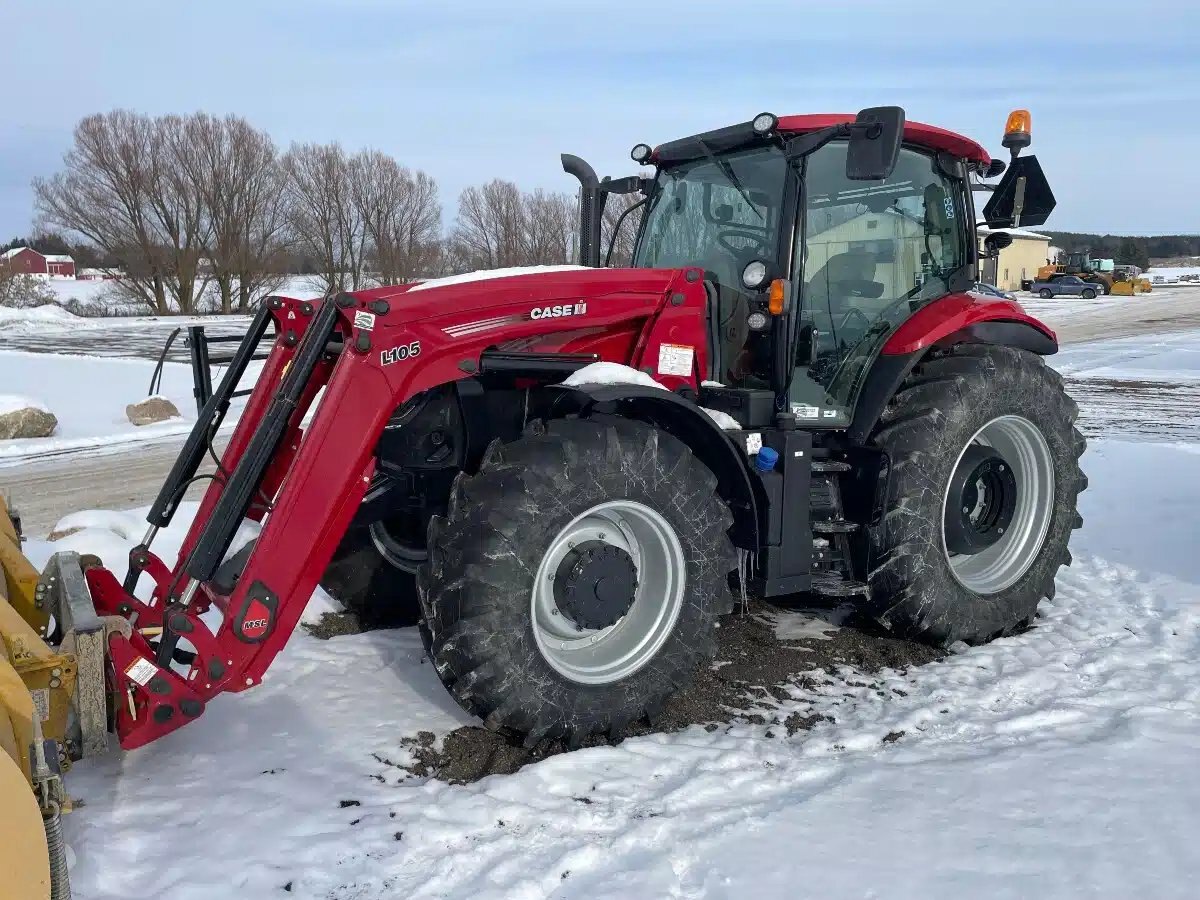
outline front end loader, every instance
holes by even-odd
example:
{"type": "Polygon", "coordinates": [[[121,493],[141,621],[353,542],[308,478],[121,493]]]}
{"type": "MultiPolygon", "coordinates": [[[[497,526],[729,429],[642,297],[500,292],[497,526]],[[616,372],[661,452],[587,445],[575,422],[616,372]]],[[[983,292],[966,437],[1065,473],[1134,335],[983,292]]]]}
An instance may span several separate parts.
{"type": "Polygon", "coordinates": [[[654,175],[602,180],[577,156],[562,162],[581,182],[580,266],[492,272],[303,300],[269,297],[208,400],[148,514],[148,528],[122,579],[98,565],[84,575],[103,633],[109,716],[123,748],[139,747],[198,718],[218,694],[254,688],[285,645],[318,583],[359,612],[418,620],[430,661],[458,702],[490,727],[522,741],[613,736],[656,711],[715,651],[715,630],[738,596],[839,598],[894,633],[939,645],[984,642],[1029,626],[1068,554],[1082,476],[1075,405],[1043,358],[1058,349],[1053,332],[1013,302],[973,293],[980,255],[998,252],[1000,240],[976,240],[973,191],[991,191],[983,216],[992,229],[1041,225],[1055,201],[1030,144],[1029,113],[1013,113],[1006,129],[1007,164],[964,136],[908,120],[897,106],[846,115],[758,116],[750,121],[632,152],[654,175]],[[196,475],[257,345],[270,332],[275,339],[175,561],[157,557],[153,544],[196,475]],[[600,216],[611,194],[643,194],[631,267],[602,267],[600,216]],[[246,518],[261,524],[257,539],[239,548],[232,540],[246,518]]]}

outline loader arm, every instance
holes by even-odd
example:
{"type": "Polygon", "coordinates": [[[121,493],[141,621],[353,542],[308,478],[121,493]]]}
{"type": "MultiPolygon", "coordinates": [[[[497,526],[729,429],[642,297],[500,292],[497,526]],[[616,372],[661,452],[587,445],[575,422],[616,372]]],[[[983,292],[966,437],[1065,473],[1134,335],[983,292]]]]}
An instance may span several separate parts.
{"type": "MultiPolygon", "coordinates": [[[[99,612],[135,620],[137,628],[109,636],[110,674],[118,735],[124,748],[138,747],[198,717],[214,695],[253,688],[285,645],[371,483],[378,439],[396,407],[425,390],[478,376],[484,368],[529,360],[532,367],[547,366],[546,379],[562,379],[549,357],[569,358],[579,364],[599,357],[656,371],[663,344],[690,344],[698,353],[692,373],[659,376],[666,386],[698,388],[704,366],[706,294],[697,269],[625,271],[587,270],[538,279],[506,278],[486,286],[452,285],[417,294],[397,287],[340,295],[306,307],[299,301],[276,298],[270,311],[277,324],[277,338],[173,567],[142,545],[137,550],[142,569],[156,582],[149,601],[139,600],[108,571],[97,567],[86,574],[99,612]],[[213,582],[239,527],[247,516],[264,524],[229,593],[213,582]],[[541,340],[557,347],[553,353],[494,352],[495,347],[536,347],[541,340]],[[200,615],[214,604],[223,615],[215,629],[200,615]],[[635,334],[632,342],[605,343],[598,334],[635,334]],[[576,347],[559,340],[569,315],[576,347]]],[[[202,419],[195,430],[213,427],[202,419]]]]}

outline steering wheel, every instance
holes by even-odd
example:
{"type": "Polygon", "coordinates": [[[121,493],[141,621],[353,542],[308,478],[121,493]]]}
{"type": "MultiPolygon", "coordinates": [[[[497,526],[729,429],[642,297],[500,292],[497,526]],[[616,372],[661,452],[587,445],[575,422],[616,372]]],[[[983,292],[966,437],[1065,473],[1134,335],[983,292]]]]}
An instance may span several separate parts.
{"type": "Polygon", "coordinates": [[[754,245],[755,255],[763,254],[769,249],[766,239],[759,235],[752,232],[733,230],[718,232],[716,239],[718,244],[736,258],[742,258],[751,248],[744,246],[737,246],[729,242],[731,238],[737,238],[751,241],[754,245]]]}
{"type": "Polygon", "coordinates": [[[855,307],[849,307],[846,312],[839,327],[839,331],[848,328],[851,324],[851,320],[856,318],[861,320],[861,327],[864,332],[870,328],[873,323],[873,319],[865,314],[862,310],[855,307]]]}

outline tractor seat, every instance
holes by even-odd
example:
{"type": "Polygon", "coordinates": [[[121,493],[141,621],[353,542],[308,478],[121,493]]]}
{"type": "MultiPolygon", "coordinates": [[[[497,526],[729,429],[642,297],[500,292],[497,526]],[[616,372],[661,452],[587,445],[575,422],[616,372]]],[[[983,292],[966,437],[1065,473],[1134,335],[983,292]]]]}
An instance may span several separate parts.
{"type": "Polygon", "coordinates": [[[868,295],[867,285],[879,284],[874,281],[877,265],[876,254],[864,251],[848,251],[831,256],[807,283],[807,308],[816,315],[843,316],[852,305],[855,297],[868,295]]]}

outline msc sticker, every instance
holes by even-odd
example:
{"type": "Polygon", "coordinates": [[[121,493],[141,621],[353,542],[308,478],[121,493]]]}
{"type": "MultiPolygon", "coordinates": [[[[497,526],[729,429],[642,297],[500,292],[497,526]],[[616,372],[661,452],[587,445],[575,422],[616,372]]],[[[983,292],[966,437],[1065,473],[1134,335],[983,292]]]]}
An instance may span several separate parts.
{"type": "Polygon", "coordinates": [[[413,341],[406,345],[402,345],[381,351],[381,365],[389,365],[419,356],[421,352],[421,344],[419,340],[413,341]]]}
{"type": "Polygon", "coordinates": [[[575,304],[566,304],[532,309],[530,313],[530,318],[536,320],[540,319],[553,318],[582,315],[586,313],[586,303],[579,303],[575,304]]]}
{"type": "Polygon", "coordinates": [[[375,322],[375,315],[370,312],[360,310],[355,312],[353,320],[354,327],[364,330],[373,330],[375,322]]]}

